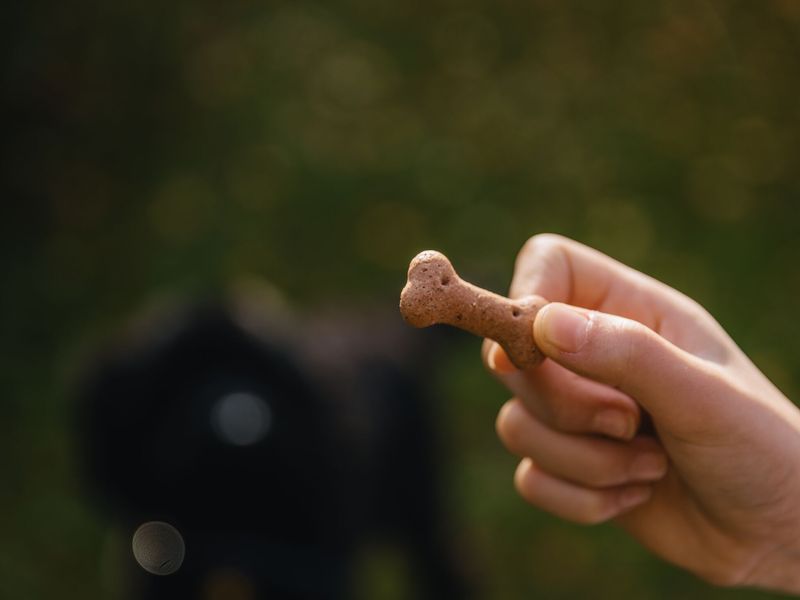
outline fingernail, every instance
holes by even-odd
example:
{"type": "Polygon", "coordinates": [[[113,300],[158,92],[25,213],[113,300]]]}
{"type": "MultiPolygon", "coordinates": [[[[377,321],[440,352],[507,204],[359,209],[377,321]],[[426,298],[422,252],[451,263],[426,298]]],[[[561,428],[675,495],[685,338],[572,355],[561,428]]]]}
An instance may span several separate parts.
{"type": "Polygon", "coordinates": [[[497,370],[496,359],[496,352],[499,345],[495,343],[491,343],[488,351],[486,357],[486,362],[489,369],[493,372],[497,370]]]}
{"type": "Polygon", "coordinates": [[[620,495],[620,504],[623,509],[631,508],[646,502],[652,494],[652,488],[648,486],[649,487],[633,487],[623,490],[620,495]]]}
{"type": "Polygon", "coordinates": [[[541,310],[545,311],[542,316],[541,333],[546,341],[564,352],[578,352],[586,342],[587,336],[588,317],[583,313],[577,311],[566,305],[556,303],[547,305],[541,310]]]}
{"type": "Polygon", "coordinates": [[[631,438],[634,433],[635,425],[634,418],[627,413],[617,410],[607,410],[599,411],[594,417],[592,423],[594,431],[616,438],[627,439],[631,438]]]}
{"type": "Polygon", "coordinates": [[[666,458],[663,454],[655,453],[645,453],[635,458],[630,469],[630,474],[633,478],[640,479],[647,479],[649,480],[661,478],[666,472],[667,468],[667,462],[666,458]]]}

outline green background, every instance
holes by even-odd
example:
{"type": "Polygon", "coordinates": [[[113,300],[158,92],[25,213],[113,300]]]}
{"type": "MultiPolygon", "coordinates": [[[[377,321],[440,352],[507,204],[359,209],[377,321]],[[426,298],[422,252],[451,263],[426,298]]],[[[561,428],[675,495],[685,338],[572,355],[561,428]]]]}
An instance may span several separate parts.
{"type": "MultiPolygon", "coordinates": [[[[149,298],[166,293],[190,294],[216,289],[242,278],[263,278],[281,289],[299,312],[333,306],[394,306],[410,256],[427,247],[445,250],[459,270],[490,289],[507,289],[515,254],[530,235],[548,230],[575,237],[699,299],[786,394],[797,399],[800,327],[794,317],[800,285],[800,220],[796,207],[800,192],[800,3],[790,0],[756,2],[495,0],[341,0],[325,2],[154,2],[29,2],[8,10],[2,41],[4,133],[0,341],[0,598],[115,598],[119,591],[119,563],[129,541],[91,510],[76,481],[68,390],[84,351],[149,298]]],[[[448,503],[486,598],[761,598],[764,593],[716,590],[646,554],[610,525],[590,529],[561,523],[526,506],[511,489],[515,460],[503,451],[493,432],[494,417],[506,394],[481,370],[477,340],[467,338],[441,361],[440,404],[450,460],[448,503]]],[[[403,598],[402,567],[388,549],[375,552],[364,565],[364,597],[403,598]]]]}

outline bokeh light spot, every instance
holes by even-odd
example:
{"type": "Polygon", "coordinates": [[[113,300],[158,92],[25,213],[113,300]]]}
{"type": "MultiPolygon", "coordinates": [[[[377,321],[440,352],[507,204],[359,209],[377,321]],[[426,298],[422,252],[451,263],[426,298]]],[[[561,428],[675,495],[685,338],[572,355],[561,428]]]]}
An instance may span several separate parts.
{"type": "Polygon", "coordinates": [[[170,524],[159,521],[151,521],[141,525],[134,534],[132,542],[132,548],[135,559],[141,567],[150,573],[157,575],[169,575],[175,573],[182,565],[185,555],[185,544],[180,532],[170,524]]]}
{"type": "Polygon", "coordinates": [[[236,392],[220,397],[212,408],[211,417],[213,428],[221,440],[229,444],[239,446],[249,446],[261,441],[270,431],[272,424],[272,412],[268,404],[261,396],[247,392],[236,392]]]}

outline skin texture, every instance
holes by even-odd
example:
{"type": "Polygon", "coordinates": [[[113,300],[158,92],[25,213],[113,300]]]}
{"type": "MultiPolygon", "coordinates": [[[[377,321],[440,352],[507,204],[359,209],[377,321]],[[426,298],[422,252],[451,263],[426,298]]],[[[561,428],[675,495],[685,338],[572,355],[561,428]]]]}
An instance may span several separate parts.
{"type": "Polygon", "coordinates": [[[509,296],[518,299],[535,293],[552,301],[536,315],[532,332],[534,342],[548,358],[538,367],[518,371],[495,342],[484,342],[484,363],[516,396],[502,407],[495,426],[503,444],[522,459],[513,478],[519,494],[533,505],[568,520],[589,524],[613,520],[651,551],[713,583],[730,586],[750,586],[800,593],[800,412],[747,358],[709,313],[687,296],[594,250],[558,235],[544,234],[530,238],[518,256],[509,296]]]}

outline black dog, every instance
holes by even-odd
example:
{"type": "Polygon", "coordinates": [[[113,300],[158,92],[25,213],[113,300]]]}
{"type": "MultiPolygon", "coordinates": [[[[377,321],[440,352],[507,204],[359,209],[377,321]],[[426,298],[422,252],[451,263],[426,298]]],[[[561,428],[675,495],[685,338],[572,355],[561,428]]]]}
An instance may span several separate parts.
{"type": "Polygon", "coordinates": [[[160,577],[137,570],[134,596],[148,598],[204,598],[238,589],[242,598],[342,599],[351,597],[354,559],[368,541],[389,540],[404,548],[414,574],[415,597],[462,598],[468,593],[447,539],[447,526],[440,509],[438,465],[439,451],[426,383],[426,367],[436,334],[406,331],[397,318],[319,318],[302,326],[264,312],[258,320],[229,304],[213,302],[190,307],[138,329],[101,355],[80,389],[79,429],[88,482],[109,511],[131,530],[144,521],[165,520],[179,529],[186,542],[186,560],[177,574],[160,577]]]}

